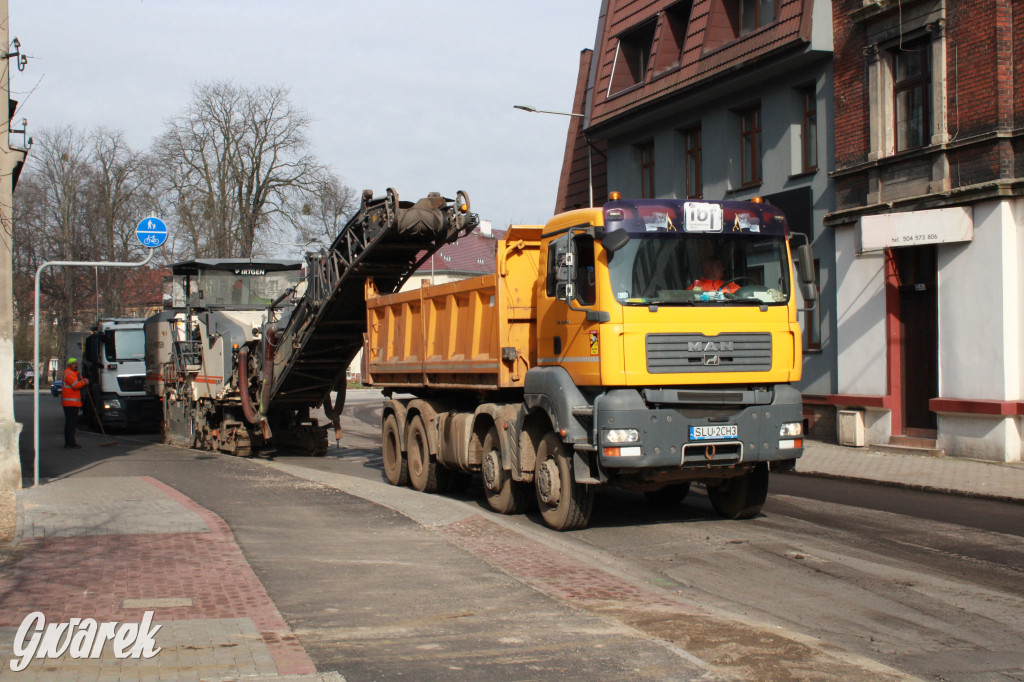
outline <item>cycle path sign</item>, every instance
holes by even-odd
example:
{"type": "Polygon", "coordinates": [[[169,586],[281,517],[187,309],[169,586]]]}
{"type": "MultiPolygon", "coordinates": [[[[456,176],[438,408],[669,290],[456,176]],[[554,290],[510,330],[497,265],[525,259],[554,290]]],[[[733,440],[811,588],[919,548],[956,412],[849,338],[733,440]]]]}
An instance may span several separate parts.
{"type": "Polygon", "coordinates": [[[136,237],[143,246],[150,248],[156,248],[164,244],[167,238],[168,233],[166,225],[161,219],[154,217],[147,217],[140,221],[136,228],[136,237]]]}

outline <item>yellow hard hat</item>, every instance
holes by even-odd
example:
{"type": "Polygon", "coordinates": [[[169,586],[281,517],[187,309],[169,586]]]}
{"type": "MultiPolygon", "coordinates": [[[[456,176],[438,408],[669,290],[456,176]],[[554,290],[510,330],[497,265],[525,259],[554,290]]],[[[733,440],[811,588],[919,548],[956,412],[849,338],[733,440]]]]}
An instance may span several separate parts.
{"type": "Polygon", "coordinates": [[[78,362],[78,360],[76,358],[72,357],[68,359],[67,365],[69,366],[78,362]]]}

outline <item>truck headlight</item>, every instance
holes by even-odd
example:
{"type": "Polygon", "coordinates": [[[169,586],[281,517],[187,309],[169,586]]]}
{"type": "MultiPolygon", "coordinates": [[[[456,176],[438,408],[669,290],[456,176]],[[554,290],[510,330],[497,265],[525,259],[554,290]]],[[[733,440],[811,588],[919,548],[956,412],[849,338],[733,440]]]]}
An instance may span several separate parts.
{"type": "Polygon", "coordinates": [[[780,437],[797,437],[802,435],[802,422],[783,423],[780,428],[780,437]]]}
{"type": "Polygon", "coordinates": [[[122,404],[119,399],[113,398],[115,399],[105,399],[103,402],[103,410],[118,410],[122,408],[122,404]]]}
{"type": "Polygon", "coordinates": [[[631,443],[639,441],[639,433],[637,429],[608,429],[604,431],[604,441],[607,443],[631,443]]]}

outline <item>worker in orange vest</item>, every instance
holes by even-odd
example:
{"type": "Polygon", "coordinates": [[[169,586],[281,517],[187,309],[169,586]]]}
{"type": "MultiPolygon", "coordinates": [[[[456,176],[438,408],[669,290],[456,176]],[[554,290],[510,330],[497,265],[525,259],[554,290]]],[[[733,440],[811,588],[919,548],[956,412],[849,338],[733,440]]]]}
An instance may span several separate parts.
{"type": "Polygon", "coordinates": [[[694,290],[722,292],[732,294],[740,288],[736,282],[729,282],[727,283],[723,281],[724,271],[724,267],[721,261],[716,258],[706,258],[703,263],[703,278],[696,279],[688,289],[694,290]]]}
{"type": "Polygon", "coordinates": [[[62,402],[65,418],[64,448],[82,448],[76,443],[75,436],[80,410],[82,406],[81,389],[88,385],[89,381],[78,373],[79,365],[77,358],[68,358],[67,367],[63,375],[62,402]]]}

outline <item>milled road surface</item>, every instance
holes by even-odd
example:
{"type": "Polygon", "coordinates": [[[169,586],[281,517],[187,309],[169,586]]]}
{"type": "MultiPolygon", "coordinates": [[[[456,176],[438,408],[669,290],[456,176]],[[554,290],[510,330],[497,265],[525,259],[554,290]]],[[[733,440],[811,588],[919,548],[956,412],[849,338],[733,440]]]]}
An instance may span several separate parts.
{"type": "MultiPolygon", "coordinates": [[[[764,515],[746,522],[716,519],[699,488],[677,510],[655,510],[639,495],[615,490],[599,495],[591,529],[558,534],[543,527],[536,516],[502,517],[487,511],[479,485],[453,497],[430,496],[381,484],[379,442],[379,397],[355,391],[346,410],[344,444],[321,459],[287,457],[255,462],[152,445],[153,435],[118,435],[119,447],[94,449],[78,460],[50,446],[43,475],[153,475],[225,518],[267,590],[321,671],[337,670],[352,680],[402,676],[521,679],[572,677],[670,679],[725,676],[752,679],[888,678],[903,674],[940,679],[1024,679],[1024,560],[1022,506],[790,475],[776,476],[764,515]]],[[[43,423],[59,445],[59,407],[46,406],[43,423]]],[[[15,403],[21,418],[31,401],[20,394],[15,403]]]]}

